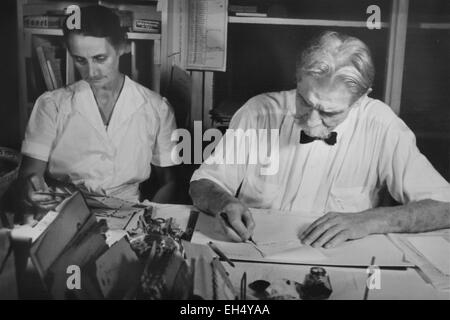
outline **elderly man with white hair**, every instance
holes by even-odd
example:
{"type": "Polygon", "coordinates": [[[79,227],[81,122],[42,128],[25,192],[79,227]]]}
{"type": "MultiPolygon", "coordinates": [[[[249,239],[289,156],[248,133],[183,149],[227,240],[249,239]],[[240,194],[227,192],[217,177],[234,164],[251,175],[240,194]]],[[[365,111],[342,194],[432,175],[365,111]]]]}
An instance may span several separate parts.
{"type": "MultiPolygon", "coordinates": [[[[417,148],[414,135],[401,119],[383,102],[368,97],[374,78],[375,71],[368,47],[359,39],[336,32],[327,31],[313,40],[308,48],[302,52],[297,61],[297,87],[293,90],[261,94],[249,100],[234,116],[230,124],[230,129],[276,129],[279,133],[279,145],[276,151],[273,145],[271,152],[278,152],[278,171],[274,174],[262,174],[261,168],[268,163],[227,163],[227,154],[235,150],[227,149],[223,139],[216,147],[214,157],[223,157],[224,161],[206,161],[194,174],[191,180],[190,193],[194,203],[201,210],[217,216],[225,214],[229,223],[222,223],[227,234],[233,241],[245,241],[251,237],[255,224],[248,207],[264,208],[299,212],[319,217],[300,236],[303,243],[318,247],[333,247],[347,240],[360,238],[370,234],[396,232],[420,232],[450,227],[450,185],[433,167],[417,148]],[[402,205],[390,207],[378,207],[381,191],[386,189],[402,205]]],[[[246,152],[244,158],[249,159],[250,152],[255,152],[255,147],[241,140],[238,144],[239,152],[246,152]]]]}

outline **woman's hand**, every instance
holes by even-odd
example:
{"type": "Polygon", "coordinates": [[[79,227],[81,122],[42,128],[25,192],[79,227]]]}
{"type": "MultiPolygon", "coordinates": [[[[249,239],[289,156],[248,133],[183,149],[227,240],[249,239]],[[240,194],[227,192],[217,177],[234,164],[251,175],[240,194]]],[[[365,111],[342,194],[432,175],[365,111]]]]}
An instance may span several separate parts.
{"type": "Polygon", "coordinates": [[[33,220],[39,220],[49,211],[54,209],[64,198],[54,194],[63,191],[56,188],[49,188],[42,177],[34,174],[26,178],[22,182],[22,200],[25,207],[25,223],[33,223],[33,220]]]}

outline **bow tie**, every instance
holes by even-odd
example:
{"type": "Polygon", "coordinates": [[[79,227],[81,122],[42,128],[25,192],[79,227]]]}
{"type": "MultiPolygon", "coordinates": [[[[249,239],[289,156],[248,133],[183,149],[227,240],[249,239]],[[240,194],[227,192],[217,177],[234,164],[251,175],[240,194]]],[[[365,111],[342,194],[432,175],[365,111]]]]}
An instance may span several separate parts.
{"type": "Polygon", "coordinates": [[[321,140],[328,144],[329,145],[333,145],[336,143],[337,133],[332,131],[328,137],[323,139],[321,138],[312,137],[301,131],[300,142],[302,144],[306,144],[312,142],[316,140],[321,140]]]}

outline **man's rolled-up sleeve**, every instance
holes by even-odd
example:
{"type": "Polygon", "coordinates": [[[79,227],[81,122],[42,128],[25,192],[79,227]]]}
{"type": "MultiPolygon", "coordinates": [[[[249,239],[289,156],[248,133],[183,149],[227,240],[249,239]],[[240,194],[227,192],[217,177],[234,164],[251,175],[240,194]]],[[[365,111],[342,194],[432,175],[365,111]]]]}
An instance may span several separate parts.
{"type": "Polygon", "coordinates": [[[382,155],[380,158],[380,172],[381,180],[386,182],[388,188],[392,196],[399,202],[404,203],[428,199],[446,202],[450,202],[450,185],[436,170],[428,160],[419,150],[416,145],[416,140],[414,135],[410,129],[399,119],[391,123],[386,133],[382,155]]]}
{"type": "Polygon", "coordinates": [[[46,92],[38,98],[35,104],[28,123],[21,150],[24,155],[32,158],[47,162],[49,158],[56,135],[56,131],[57,125],[56,126],[58,110],[55,101],[53,100],[50,92],[46,92]]]}

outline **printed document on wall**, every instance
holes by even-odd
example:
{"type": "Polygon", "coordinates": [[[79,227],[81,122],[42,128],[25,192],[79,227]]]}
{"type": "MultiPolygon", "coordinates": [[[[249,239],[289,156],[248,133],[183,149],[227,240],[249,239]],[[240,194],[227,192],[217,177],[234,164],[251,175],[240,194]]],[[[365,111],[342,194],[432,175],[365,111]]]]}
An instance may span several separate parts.
{"type": "Polygon", "coordinates": [[[189,0],[189,17],[187,69],[191,69],[215,71],[225,71],[226,67],[227,37],[228,11],[228,0],[189,0]]]}

